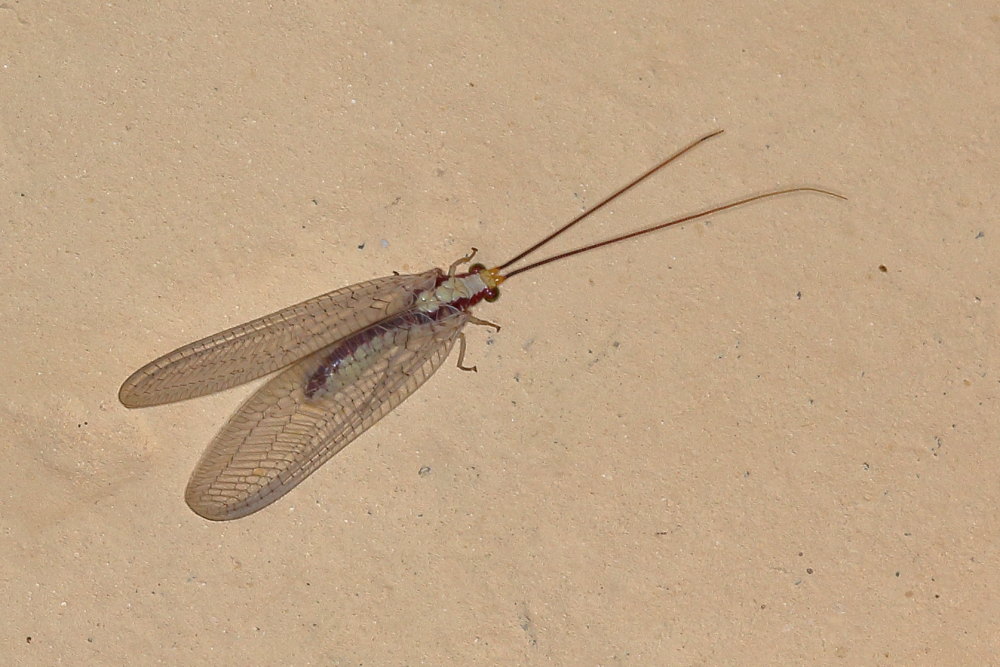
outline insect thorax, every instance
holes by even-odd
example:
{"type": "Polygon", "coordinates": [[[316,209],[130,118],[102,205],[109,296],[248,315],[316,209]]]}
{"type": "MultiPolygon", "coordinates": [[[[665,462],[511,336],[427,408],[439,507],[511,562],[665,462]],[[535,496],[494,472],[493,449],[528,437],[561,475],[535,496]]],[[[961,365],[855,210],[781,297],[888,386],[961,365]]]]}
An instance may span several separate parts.
{"type": "Polygon", "coordinates": [[[482,299],[489,289],[477,272],[469,274],[459,275],[446,278],[435,288],[419,293],[415,306],[419,310],[426,313],[435,312],[443,306],[450,306],[464,310],[482,299]]]}

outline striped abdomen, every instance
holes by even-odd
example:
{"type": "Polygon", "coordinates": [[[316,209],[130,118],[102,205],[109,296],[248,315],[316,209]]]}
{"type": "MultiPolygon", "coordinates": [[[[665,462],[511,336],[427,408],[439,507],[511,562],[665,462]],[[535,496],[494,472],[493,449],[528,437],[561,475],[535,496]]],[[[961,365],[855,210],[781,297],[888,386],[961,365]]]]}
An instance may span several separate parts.
{"type": "Polygon", "coordinates": [[[391,347],[405,347],[410,338],[423,341],[429,335],[433,335],[433,329],[450,318],[461,314],[465,311],[448,304],[443,304],[429,313],[414,307],[354,333],[344,339],[330,351],[319,366],[306,380],[305,397],[312,399],[352,383],[362,374],[367,371],[372,363],[382,358],[382,350],[391,347]]]}

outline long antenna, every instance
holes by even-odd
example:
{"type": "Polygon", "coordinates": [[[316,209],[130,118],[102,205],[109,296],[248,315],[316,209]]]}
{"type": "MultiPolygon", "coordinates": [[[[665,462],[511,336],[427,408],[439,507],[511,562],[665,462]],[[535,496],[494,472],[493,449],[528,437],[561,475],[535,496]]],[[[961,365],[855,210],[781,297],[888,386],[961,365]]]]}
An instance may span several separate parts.
{"type": "MultiPolygon", "coordinates": [[[[592,214],[619,196],[623,194],[659,170],[677,159],[698,145],[725,132],[720,129],[695,140],[603,200],[542,240],[496,268],[503,269],[538,249],[592,214]]],[[[508,277],[525,270],[529,267],[517,270],[507,275],[508,277]]]]}
{"type": "MultiPolygon", "coordinates": [[[[841,199],[848,199],[842,195],[829,191],[812,187],[795,187],[765,193],[749,197],[664,222],[650,227],[558,254],[517,269],[504,275],[505,279],[555,261],[608,245],[654,232],[662,229],[734,208],[759,200],[797,192],[813,192],[841,199]]],[[[622,192],[635,185],[636,181],[631,184],[586,213],[585,216],[622,192]]],[[[681,151],[682,153],[698,143],[714,135],[713,134],[699,140],[681,151]]],[[[639,179],[641,180],[666,163],[663,163],[639,179]]],[[[578,220],[574,221],[556,233],[560,233],[578,220]]],[[[526,252],[511,261],[524,257],[526,252]]],[[[542,244],[537,244],[533,250],[542,244]]]]}

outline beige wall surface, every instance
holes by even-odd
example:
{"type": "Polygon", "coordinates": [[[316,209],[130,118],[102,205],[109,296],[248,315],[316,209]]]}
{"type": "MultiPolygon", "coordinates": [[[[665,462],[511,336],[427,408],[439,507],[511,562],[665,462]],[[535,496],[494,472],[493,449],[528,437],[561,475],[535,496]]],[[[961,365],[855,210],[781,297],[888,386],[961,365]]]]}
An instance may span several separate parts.
{"type": "Polygon", "coordinates": [[[292,3],[0,3],[0,364],[2,636],[6,661],[18,664],[640,664],[987,664],[1000,652],[1000,538],[997,166],[1000,161],[1000,18],[990,3],[750,2],[377,3],[304,1],[292,3]],[[188,510],[182,492],[201,451],[252,387],[158,408],[129,411],[117,402],[117,387],[138,366],[182,344],[345,284],[448,264],[475,245],[485,263],[500,263],[686,143],[719,127],[726,130],[574,230],[553,252],[773,188],[814,184],[844,193],[849,201],[800,194],[762,202],[526,273],[476,313],[504,326],[500,333],[470,327],[468,359],[480,372],[461,373],[451,358],[423,388],[287,496],[244,520],[213,524],[188,510]]]}

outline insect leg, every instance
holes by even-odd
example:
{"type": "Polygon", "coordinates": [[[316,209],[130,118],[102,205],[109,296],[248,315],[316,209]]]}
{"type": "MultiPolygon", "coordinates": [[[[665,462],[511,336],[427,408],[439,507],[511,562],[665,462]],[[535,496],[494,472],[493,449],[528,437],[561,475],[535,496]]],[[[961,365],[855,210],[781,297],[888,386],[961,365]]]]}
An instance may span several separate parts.
{"type": "Polygon", "coordinates": [[[466,338],[464,332],[459,333],[459,356],[457,364],[459,369],[466,371],[479,372],[476,366],[467,367],[463,365],[466,352],[466,338]]]}
{"type": "Polygon", "coordinates": [[[470,314],[468,321],[473,324],[492,327],[498,332],[499,332],[501,328],[499,325],[492,322],[475,317],[470,314]]]}
{"type": "Polygon", "coordinates": [[[468,255],[458,259],[450,265],[448,274],[449,278],[454,277],[458,266],[461,264],[470,262],[474,257],[478,251],[478,248],[473,247],[468,255]]]}

